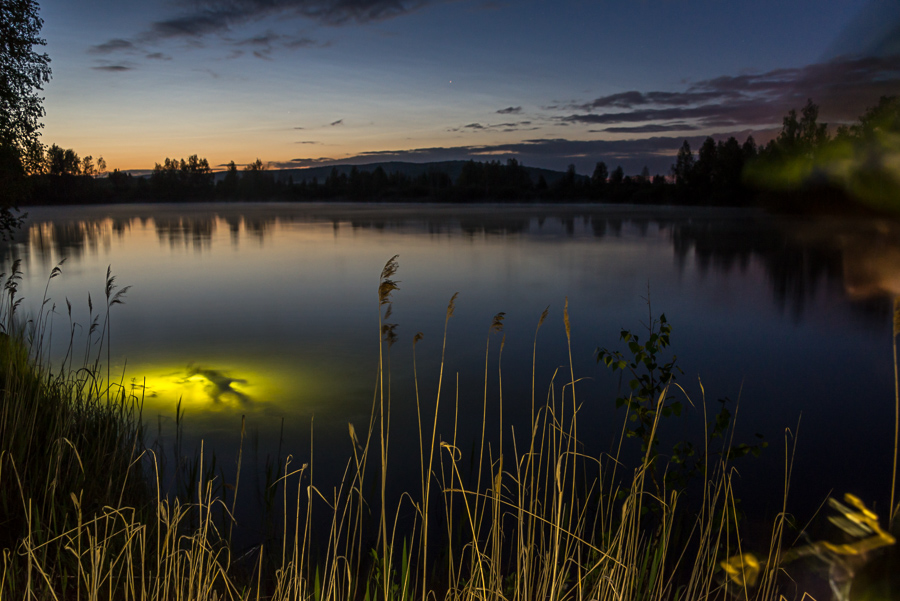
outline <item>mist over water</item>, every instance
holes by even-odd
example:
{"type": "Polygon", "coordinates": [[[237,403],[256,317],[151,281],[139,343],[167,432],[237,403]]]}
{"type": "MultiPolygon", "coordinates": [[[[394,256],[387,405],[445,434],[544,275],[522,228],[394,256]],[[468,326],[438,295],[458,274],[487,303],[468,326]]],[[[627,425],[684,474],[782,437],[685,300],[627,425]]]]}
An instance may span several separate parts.
{"type": "Polygon", "coordinates": [[[681,439],[703,440],[701,380],[710,413],[718,408],[717,398],[739,401],[735,441],[755,442],[759,432],[770,444],[761,457],[740,460],[738,486],[747,511],[777,512],[783,493],[785,429],[798,440],[788,509],[806,517],[830,493],[854,492],[880,511],[890,495],[894,406],[890,303],[900,288],[900,238],[897,225],[873,220],[781,220],[755,211],[587,206],[206,204],[30,209],[26,227],[2,252],[3,271],[22,259],[24,310],[37,312],[51,268],[64,258],[63,275],[50,282],[54,358],[61,360],[68,346],[67,298],[72,304],[77,365],[88,327],[88,293],[97,313],[109,264],[119,286],[131,285],[123,305],[111,308],[111,375],[143,397],[148,434],[164,451],[173,448],[176,405],[181,401],[185,447],[216,451],[227,481],[246,415],[245,452],[261,464],[267,456],[292,454],[297,465],[311,460],[319,487],[337,483],[352,451],[348,422],[364,437],[375,393],[379,337],[377,285],[386,260],[400,255],[392,318],[399,340],[390,350],[392,460],[397,460],[395,478],[418,471],[415,358],[420,405],[431,412],[436,397],[446,305],[454,293],[460,293],[449,325],[439,428],[442,441],[456,437],[459,448],[467,453],[486,422],[489,439],[497,440],[502,406],[505,448],[528,430],[532,401],[532,357],[536,362],[534,395],[539,405],[558,398],[571,379],[562,308],[567,298],[572,328],[571,352],[581,417],[578,430],[589,455],[610,451],[626,415],[613,407],[620,377],[595,362],[596,347],[626,350],[619,338],[622,328],[640,335],[651,315],[664,314],[673,326],[672,349],[684,373],[677,380],[693,402],[682,417],[664,420],[661,453],[681,439]],[[503,333],[489,333],[494,314],[506,312],[503,333]],[[538,319],[549,304],[549,317],[534,341],[538,319]],[[412,348],[417,331],[425,338],[412,348]]]}

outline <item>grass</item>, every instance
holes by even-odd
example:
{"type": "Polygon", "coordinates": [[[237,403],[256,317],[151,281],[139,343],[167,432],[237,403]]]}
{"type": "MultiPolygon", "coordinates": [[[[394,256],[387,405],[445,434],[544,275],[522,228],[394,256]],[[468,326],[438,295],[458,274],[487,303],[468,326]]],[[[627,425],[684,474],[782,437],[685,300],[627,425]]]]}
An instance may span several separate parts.
{"type": "MultiPolygon", "coordinates": [[[[110,308],[124,299],[108,272],[105,307],[91,323],[83,360],[74,368],[72,348],[55,373],[48,358],[52,327],[45,294],[40,316],[19,327],[16,315],[18,264],[5,281],[6,298],[0,308],[6,334],[0,337],[0,442],[0,502],[2,506],[0,592],[1,599],[232,600],[271,599],[428,601],[433,600],[607,600],[780,599],[778,581],[787,516],[784,508],[771,527],[771,547],[750,578],[746,564],[756,560],[742,547],[731,470],[722,455],[706,452],[697,502],[689,505],[682,491],[655,484],[651,470],[662,469],[648,451],[634,466],[623,465],[622,455],[589,456],[578,436],[580,405],[571,355],[566,375],[558,371],[541,400],[535,378],[539,334],[549,312],[541,314],[534,334],[530,432],[524,433],[482,431],[471,468],[454,432],[438,433],[438,413],[450,410],[459,421],[458,390],[445,380],[443,355],[457,296],[447,307],[437,394],[433,400],[420,398],[416,380],[420,488],[404,492],[393,506],[387,493],[392,466],[390,358],[396,327],[390,323],[396,256],[386,264],[378,284],[379,365],[370,421],[365,433],[349,428],[352,449],[340,486],[320,490],[313,477],[314,456],[299,465],[291,458],[267,470],[266,505],[281,508],[277,536],[237,557],[229,544],[237,490],[229,506],[223,481],[210,466],[216,459],[201,447],[179,494],[169,493],[162,483],[163,458],[144,445],[140,400],[103,376],[102,352],[109,354],[110,308]]],[[[485,382],[503,329],[503,314],[497,314],[487,332],[485,382]]],[[[499,398],[484,397],[484,411],[502,409],[502,354],[505,341],[501,336],[496,358],[499,398]]],[[[659,394],[650,436],[656,436],[669,387],[659,394]]],[[[786,458],[783,485],[786,498],[790,483],[790,463],[786,458]]],[[[563,315],[567,338],[572,334],[567,305],[563,315]]],[[[621,450],[628,421],[624,421],[617,448],[621,450]]],[[[241,448],[234,488],[240,483],[241,448]]],[[[705,398],[694,402],[705,411],[705,398]]]]}

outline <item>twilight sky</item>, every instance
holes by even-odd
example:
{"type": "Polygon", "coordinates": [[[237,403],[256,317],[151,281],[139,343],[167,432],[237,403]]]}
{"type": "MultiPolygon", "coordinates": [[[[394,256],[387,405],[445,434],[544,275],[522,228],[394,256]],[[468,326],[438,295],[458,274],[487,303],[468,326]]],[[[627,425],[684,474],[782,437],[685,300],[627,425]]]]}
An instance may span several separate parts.
{"type": "Polygon", "coordinates": [[[588,175],[599,159],[637,173],[645,163],[654,172],[665,172],[684,138],[696,149],[708,133],[767,141],[789,108],[800,108],[809,97],[821,106],[820,121],[851,121],[885,94],[900,94],[900,2],[892,0],[348,0],[40,0],[53,78],[45,89],[44,142],[106,159],[110,169],[151,169],[156,162],[198,154],[216,168],[232,160],[241,165],[259,158],[276,168],[347,162],[517,158],[526,165],[564,170],[569,163],[588,175]]]}

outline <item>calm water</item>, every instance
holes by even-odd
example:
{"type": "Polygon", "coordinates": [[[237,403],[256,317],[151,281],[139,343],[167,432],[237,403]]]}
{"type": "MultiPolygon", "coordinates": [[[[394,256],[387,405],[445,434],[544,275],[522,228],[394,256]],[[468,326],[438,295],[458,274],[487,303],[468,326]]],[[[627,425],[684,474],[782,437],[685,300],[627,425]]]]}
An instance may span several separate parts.
{"type": "Polygon", "coordinates": [[[146,386],[144,415],[163,448],[172,445],[176,402],[182,399],[186,445],[214,447],[226,466],[238,440],[242,415],[248,419],[248,448],[259,463],[281,451],[302,464],[312,456],[319,484],[332,482],[351,454],[348,421],[363,433],[371,411],[377,371],[379,274],[388,258],[400,255],[393,317],[399,338],[391,350],[393,456],[399,473],[418,469],[412,338],[420,330],[426,336],[416,347],[419,393],[426,408],[434,404],[445,312],[450,297],[460,293],[449,328],[441,436],[452,437],[453,399],[459,393],[459,445],[464,449],[482,428],[486,347],[488,351],[488,432],[496,432],[500,409],[498,371],[502,374],[502,409],[507,431],[524,432],[530,411],[532,346],[540,313],[549,305],[549,317],[537,336],[537,399],[546,398],[557,368],[556,390],[570,379],[562,308],[567,297],[572,326],[572,354],[587,453],[608,451],[624,417],[612,407],[619,379],[594,361],[596,347],[624,348],[617,338],[622,327],[638,332],[648,320],[648,288],[654,314],[664,313],[673,326],[672,347],[684,372],[678,379],[697,408],[665,423],[665,444],[702,435],[700,380],[711,411],[719,398],[740,399],[736,439],[752,442],[758,432],[771,443],[761,459],[738,463],[744,499],[770,512],[782,499],[785,430],[798,435],[790,509],[806,516],[830,492],[853,491],[882,510],[890,493],[894,408],[891,320],[892,295],[900,293],[900,228],[880,221],[780,221],[757,212],[587,207],[255,204],[251,205],[173,205],[32,209],[26,226],[2,257],[5,272],[13,258],[22,258],[27,306],[35,312],[52,267],[65,257],[62,276],[51,281],[49,294],[56,306],[53,335],[57,357],[64,349],[69,325],[65,300],[72,302],[75,322],[88,324],[88,294],[102,306],[104,278],[110,264],[120,286],[131,285],[123,305],[111,308],[113,378],[146,386]],[[498,362],[502,335],[488,333],[494,314],[505,311],[503,358],[498,362]]]}

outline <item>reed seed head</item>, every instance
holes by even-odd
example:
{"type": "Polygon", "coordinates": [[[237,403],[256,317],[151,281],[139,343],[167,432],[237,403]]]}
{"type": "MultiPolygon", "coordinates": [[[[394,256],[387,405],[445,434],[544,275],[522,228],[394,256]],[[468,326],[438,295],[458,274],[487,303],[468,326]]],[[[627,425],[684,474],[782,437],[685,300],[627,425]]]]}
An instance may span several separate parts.
{"type": "Polygon", "coordinates": [[[448,319],[453,316],[455,309],[455,303],[458,296],[460,292],[455,292],[451,298],[448,305],[446,317],[448,319]]]}
{"type": "Polygon", "coordinates": [[[505,318],[505,312],[500,312],[494,316],[492,323],[490,327],[490,332],[498,332],[502,331],[503,327],[503,321],[505,318]]]}

